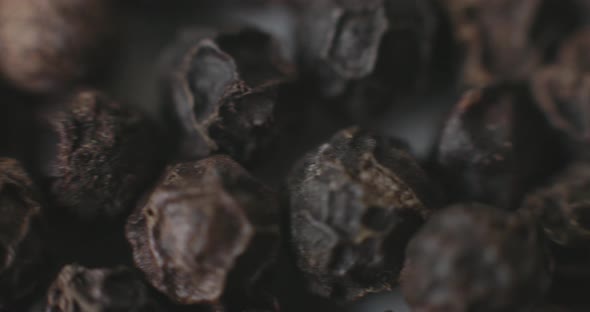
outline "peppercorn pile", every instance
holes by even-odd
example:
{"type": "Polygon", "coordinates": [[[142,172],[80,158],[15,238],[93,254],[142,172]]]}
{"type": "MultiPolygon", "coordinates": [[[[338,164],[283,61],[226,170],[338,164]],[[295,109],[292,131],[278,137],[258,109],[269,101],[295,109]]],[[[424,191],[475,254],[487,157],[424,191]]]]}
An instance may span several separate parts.
{"type": "Polygon", "coordinates": [[[590,265],[590,6],[586,0],[172,0],[0,0],[0,312],[197,312],[406,311],[427,312],[590,311],[590,265]],[[403,296],[403,302],[370,303],[381,295],[403,296]]]}

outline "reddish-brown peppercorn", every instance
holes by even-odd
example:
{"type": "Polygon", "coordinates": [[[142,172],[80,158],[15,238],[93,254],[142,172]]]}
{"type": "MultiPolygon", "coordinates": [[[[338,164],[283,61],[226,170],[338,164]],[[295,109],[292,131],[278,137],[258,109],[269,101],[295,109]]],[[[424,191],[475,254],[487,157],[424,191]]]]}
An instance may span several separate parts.
{"type": "Polygon", "coordinates": [[[111,26],[109,0],[51,0],[0,0],[0,74],[24,90],[36,92],[48,92],[60,90],[75,81],[88,76],[96,58],[102,53],[108,53],[110,48],[103,44],[111,26]]]}
{"type": "Polygon", "coordinates": [[[590,143],[590,54],[590,27],[582,30],[567,40],[561,48],[557,63],[546,67],[536,73],[531,82],[536,101],[553,127],[561,132],[573,151],[587,150],[590,143]]]}
{"type": "Polygon", "coordinates": [[[289,177],[291,242],[297,265],[303,273],[312,292],[321,296],[344,300],[358,299],[368,293],[386,290],[396,285],[406,245],[409,239],[434,207],[435,194],[426,175],[400,142],[355,128],[339,131],[326,143],[304,157],[294,169],[289,177]]]}
{"type": "Polygon", "coordinates": [[[180,127],[181,143],[181,157],[200,158],[216,152],[227,153],[239,161],[246,161],[271,137],[276,88],[294,75],[293,66],[284,59],[278,42],[269,34],[253,29],[245,29],[236,32],[220,33],[203,29],[185,31],[165,55],[162,75],[164,95],[169,104],[166,108],[180,127]]]}
{"type": "Polygon", "coordinates": [[[43,122],[47,131],[45,140],[40,148],[42,171],[48,182],[52,199],[58,206],[65,207],[82,216],[91,217],[99,215],[112,216],[123,213],[132,209],[135,201],[144,189],[157,174],[160,167],[162,148],[155,126],[139,114],[121,106],[98,91],[82,90],[69,95],[57,104],[50,112],[43,116],[43,122]]]}
{"type": "Polygon", "coordinates": [[[520,0],[500,0],[496,1],[478,0],[438,0],[445,6],[453,24],[456,39],[464,48],[463,72],[462,79],[464,84],[481,87],[493,83],[508,81],[519,81],[528,78],[535,68],[551,56],[552,52],[562,39],[578,25],[579,21],[578,13],[570,1],[520,0]]]}
{"type": "Polygon", "coordinates": [[[251,287],[275,258],[279,241],[278,220],[278,202],[275,194],[253,178],[235,162],[226,156],[215,156],[196,162],[181,163],[169,167],[161,180],[148,195],[129,218],[126,229],[128,241],[132,244],[135,263],[144,273],[152,285],[175,301],[186,304],[217,301],[227,288],[245,289],[251,287]]]}
{"type": "Polygon", "coordinates": [[[530,44],[529,35],[541,1],[537,0],[470,1],[464,0],[442,0],[446,5],[455,29],[455,37],[466,47],[463,79],[469,84],[480,86],[488,84],[498,79],[516,79],[525,77],[538,62],[540,57],[530,44]]]}

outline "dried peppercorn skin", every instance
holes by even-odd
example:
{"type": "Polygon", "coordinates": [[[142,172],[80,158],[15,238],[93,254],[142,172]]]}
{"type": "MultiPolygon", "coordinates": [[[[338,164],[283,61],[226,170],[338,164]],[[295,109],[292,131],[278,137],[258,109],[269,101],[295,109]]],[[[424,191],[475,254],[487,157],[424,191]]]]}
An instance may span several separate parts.
{"type": "Polygon", "coordinates": [[[204,29],[188,30],[181,34],[176,41],[163,56],[161,75],[163,95],[168,105],[165,109],[172,120],[179,124],[180,146],[180,156],[186,158],[202,158],[216,152],[222,152],[230,155],[240,161],[246,161],[272,137],[273,112],[276,99],[276,88],[294,76],[294,68],[283,55],[279,43],[269,34],[249,28],[237,31],[221,33],[204,29]]]}
{"type": "Polygon", "coordinates": [[[110,12],[110,1],[96,0],[83,1],[71,0],[46,1],[42,0],[1,0],[0,5],[0,74],[23,90],[42,93],[59,91],[74,82],[87,77],[97,59],[103,54],[108,54],[109,46],[104,43],[110,36],[110,29],[113,23],[110,12]]]}
{"type": "Polygon", "coordinates": [[[374,69],[377,59],[380,42],[388,27],[388,23],[383,1],[365,1],[361,2],[345,1],[315,1],[303,7],[300,33],[303,58],[310,63],[310,68],[316,71],[325,85],[326,93],[331,94],[341,93],[347,81],[368,76],[374,69]]]}
{"type": "Polygon", "coordinates": [[[126,229],[127,238],[133,248],[135,265],[143,271],[152,285],[176,302],[186,304],[216,302],[228,289],[235,288],[244,291],[245,287],[252,287],[276,257],[279,239],[278,201],[275,194],[253,178],[242,168],[227,156],[213,156],[200,161],[181,163],[169,167],[160,181],[129,218],[126,229]]]}
{"type": "Polygon", "coordinates": [[[302,271],[311,291],[320,296],[343,300],[352,300],[370,293],[389,289],[396,284],[406,244],[410,237],[417,229],[432,209],[436,198],[427,178],[416,162],[399,142],[354,128],[350,128],[339,132],[326,143],[304,157],[293,170],[289,178],[291,242],[298,268],[302,271]]]}
{"type": "Polygon", "coordinates": [[[588,246],[590,242],[590,226],[588,218],[590,211],[589,198],[587,192],[590,185],[590,165],[580,162],[571,165],[565,170],[553,179],[547,186],[540,188],[529,194],[523,204],[523,208],[533,215],[545,231],[546,235],[553,241],[558,244],[568,246],[576,246],[581,247],[588,246]]]}
{"type": "Polygon", "coordinates": [[[456,39],[465,45],[466,52],[463,78],[468,84],[479,86],[488,84],[499,79],[511,80],[520,78],[529,73],[538,61],[540,56],[530,43],[529,35],[542,0],[511,1],[513,0],[493,1],[443,0],[454,26],[456,39]]]}
{"type": "Polygon", "coordinates": [[[92,90],[82,90],[71,93],[41,117],[47,130],[47,137],[40,147],[42,173],[47,181],[52,199],[57,206],[66,208],[83,217],[90,218],[97,216],[112,217],[128,211],[133,207],[134,202],[151,180],[155,179],[163,156],[157,128],[140,114],[123,107],[100,92],[92,90]]]}
{"type": "Polygon", "coordinates": [[[147,287],[134,271],[124,267],[110,269],[102,268],[89,269],[78,265],[67,265],[61,271],[48,291],[46,312],[71,312],[86,311],[109,312],[123,311],[136,312],[145,312],[166,311],[151,297],[147,287]]]}
{"type": "Polygon", "coordinates": [[[452,206],[434,215],[409,243],[401,279],[402,290],[405,298],[413,311],[421,312],[436,311],[530,311],[548,288],[551,280],[549,253],[544,249],[543,240],[532,222],[517,215],[513,215],[496,208],[478,204],[462,204],[452,206]]]}
{"type": "Polygon", "coordinates": [[[590,139],[590,127],[588,127],[588,119],[589,109],[588,100],[590,96],[590,58],[588,54],[590,50],[590,27],[580,30],[565,41],[559,52],[557,62],[540,69],[531,80],[531,87],[536,100],[539,106],[552,126],[561,133],[563,137],[568,143],[572,151],[579,152],[585,151],[590,139]]]}
{"type": "Polygon", "coordinates": [[[371,74],[361,79],[354,79],[347,84],[347,88],[341,97],[335,100],[336,103],[344,102],[352,119],[363,125],[380,116],[402,101],[432,89],[435,85],[437,69],[433,55],[435,50],[440,54],[444,54],[447,47],[441,46],[437,42],[440,33],[443,29],[438,8],[429,0],[406,0],[398,1],[384,1],[384,6],[388,22],[388,28],[379,44],[378,57],[371,74]]]}
{"type": "Polygon", "coordinates": [[[0,308],[8,308],[13,301],[21,299],[32,292],[44,276],[40,271],[43,267],[42,261],[44,257],[40,233],[41,206],[38,195],[32,181],[19,162],[10,158],[0,158],[0,238],[0,308]]]}
{"type": "Polygon", "coordinates": [[[504,209],[516,209],[527,191],[541,182],[562,165],[564,155],[557,135],[547,123],[542,114],[535,106],[526,88],[520,85],[496,85],[468,91],[454,107],[444,125],[436,147],[435,158],[449,196],[453,200],[474,200],[494,205],[504,209]]]}
{"type": "Polygon", "coordinates": [[[564,37],[579,25],[580,21],[579,12],[571,1],[517,0],[487,1],[483,0],[438,0],[446,9],[452,22],[456,39],[463,49],[463,65],[462,84],[480,87],[499,82],[526,80],[542,63],[551,58],[554,51],[564,37]]]}
{"type": "MultiPolygon", "coordinates": [[[[352,87],[361,89],[355,93],[361,92],[372,86],[379,92],[383,92],[392,86],[391,81],[404,86],[394,89],[400,94],[408,91],[403,89],[413,89],[420,78],[413,76],[417,73],[421,74],[429,61],[433,36],[436,26],[436,16],[429,1],[390,1],[386,0],[356,1],[325,0],[321,1],[295,1],[299,17],[298,33],[302,64],[306,74],[316,80],[316,86],[325,97],[355,97],[354,93],[350,96],[348,89],[352,87]],[[386,84],[390,82],[389,87],[381,87],[380,83],[386,84]]],[[[369,102],[365,105],[380,106],[385,104],[369,102]]],[[[392,98],[392,94],[387,94],[388,99],[392,98]]]]}

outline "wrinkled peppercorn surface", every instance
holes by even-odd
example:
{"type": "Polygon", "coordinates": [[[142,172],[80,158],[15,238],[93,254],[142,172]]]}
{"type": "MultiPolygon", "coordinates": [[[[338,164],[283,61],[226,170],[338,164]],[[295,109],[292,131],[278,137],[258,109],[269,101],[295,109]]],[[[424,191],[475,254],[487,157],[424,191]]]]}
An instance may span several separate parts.
{"type": "Polygon", "coordinates": [[[414,311],[528,311],[547,290],[550,283],[550,276],[548,254],[544,248],[542,238],[536,231],[535,226],[527,220],[495,208],[478,204],[464,204],[450,207],[433,216],[410,242],[402,274],[402,289],[406,299],[414,311]]]}
{"type": "Polygon", "coordinates": [[[397,276],[403,260],[403,251],[409,238],[429,214],[434,197],[428,180],[422,170],[399,142],[354,128],[341,131],[324,144],[309,154],[294,168],[289,181],[292,244],[298,266],[305,274],[312,291],[322,296],[349,299],[361,297],[365,294],[389,289],[397,284],[397,276]]]}
{"type": "Polygon", "coordinates": [[[169,167],[158,184],[130,217],[127,226],[127,237],[133,248],[135,263],[145,274],[152,285],[179,303],[213,302],[220,298],[226,288],[243,283],[247,288],[274,258],[278,241],[278,219],[277,200],[275,194],[253,178],[242,168],[227,156],[214,156],[197,162],[180,163],[169,167]],[[235,276],[231,284],[226,285],[228,278],[235,276]]]}
{"type": "Polygon", "coordinates": [[[50,192],[57,205],[65,207],[84,217],[105,216],[113,216],[129,211],[134,202],[160,168],[160,155],[167,146],[158,140],[158,133],[154,126],[139,114],[125,108],[100,92],[91,90],[76,91],[58,103],[56,108],[43,116],[44,122],[49,131],[48,138],[41,146],[42,170],[50,185],[50,192]]]}
{"type": "Polygon", "coordinates": [[[201,158],[216,152],[222,152],[230,155],[240,161],[248,161],[272,136],[273,116],[277,86],[289,80],[294,75],[292,65],[284,58],[280,45],[271,35],[255,29],[246,28],[238,31],[221,33],[203,29],[185,30],[164,56],[162,75],[164,95],[170,105],[167,109],[179,126],[181,140],[180,153],[186,158],[201,158]]]}

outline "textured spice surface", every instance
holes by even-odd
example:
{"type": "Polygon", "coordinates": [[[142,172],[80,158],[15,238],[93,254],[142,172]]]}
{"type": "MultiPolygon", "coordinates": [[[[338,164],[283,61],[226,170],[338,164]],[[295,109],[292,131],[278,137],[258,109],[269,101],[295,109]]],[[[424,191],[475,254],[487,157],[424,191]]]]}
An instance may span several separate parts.
{"type": "Polygon", "coordinates": [[[380,57],[385,58],[381,49],[389,43],[409,39],[403,42],[416,47],[397,46],[397,51],[388,51],[402,55],[399,50],[415,48],[422,61],[427,61],[434,28],[435,15],[428,1],[389,1],[385,0],[357,1],[324,0],[301,3],[299,38],[305,63],[310,66],[306,69],[315,72],[327,95],[338,95],[345,91],[348,82],[369,76],[375,71],[380,57]],[[423,38],[410,39],[410,33],[423,38]]]}
{"type": "Polygon", "coordinates": [[[374,70],[377,60],[380,43],[388,28],[389,23],[386,17],[386,11],[383,1],[365,1],[361,2],[343,1],[315,1],[305,5],[302,14],[302,27],[300,37],[304,51],[304,57],[313,64],[310,69],[317,71],[320,76],[324,76],[323,80],[329,93],[342,91],[329,91],[331,89],[342,89],[344,85],[338,85],[349,80],[362,78],[367,76],[374,70]],[[331,82],[335,86],[329,86],[331,82]]]}
{"type": "Polygon", "coordinates": [[[537,234],[535,226],[526,220],[492,207],[475,204],[465,204],[450,207],[433,216],[411,241],[409,245],[401,279],[404,296],[414,311],[527,311],[549,287],[550,276],[548,255],[543,245],[542,236],[537,234]]]}
{"type": "Polygon", "coordinates": [[[133,248],[135,263],[146,275],[151,284],[174,300],[183,303],[215,302],[224,292],[228,278],[232,278],[227,287],[251,287],[257,277],[274,259],[278,244],[278,202],[275,194],[253,178],[235,162],[226,156],[215,156],[196,162],[182,163],[169,167],[161,180],[129,219],[127,226],[127,237],[133,248]]]}
{"type": "Polygon", "coordinates": [[[293,67],[283,56],[279,43],[269,34],[253,29],[247,28],[239,31],[222,33],[201,29],[185,31],[164,56],[162,75],[164,95],[169,100],[171,118],[178,121],[180,134],[183,138],[181,145],[181,154],[190,158],[200,158],[216,152],[223,152],[241,161],[245,161],[272,136],[273,115],[277,86],[292,78],[294,71],[293,67]]]}
{"type": "Polygon", "coordinates": [[[94,312],[127,311],[132,312],[165,311],[150,298],[147,287],[135,273],[129,269],[122,267],[110,269],[91,269],[76,265],[68,265],[63,268],[49,289],[47,301],[47,311],[54,312],[94,312]]]}
{"type": "Polygon", "coordinates": [[[546,67],[539,71],[533,78],[531,84],[538,104],[553,127],[559,131],[575,150],[581,150],[587,145],[590,137],[588,102],[590,98],[590,55],[590,29],[582,29],[564,43],[560,51],[557,63],[546,67]]]}
{"type": "Polygon", "coordinates": [[[434,75],[430,75],[436,33],[439,22],[435,7],[430,0],[385,0],[357,1],[323,0],[321,1],[296,1],[298,26],[297,37],[300,49],[300,64],[303,80],[307,85],[307,92],[316,92],[326,99],[334,101],[334,111],[344,110],[352,120],[363,123],[388,110],[400,99],[413,94],[427,87],[434,75]]]}
{"type": "Polygon", "coordinates": [[[480,1],[450,0],[444,1],[455,28],[456,36],[466,47],[464,66],[464,79],[469,83],[476,85],[484,85],[498,79],[498,75],[502,75],[499,79],[518,79],[529,73],[539,60],[539,56],[530,41],[529,35],[537,12],[541,4],[541,0],[510,1],[480,1]],[[511,40],[505,40],[510,36],[511,40]]]}
{"type": "Polygon", "coordinates": [[[426,176],[399,142],[380,137],[353,128],[339,132],[328,142],[306,156],[293,171],[289,180],[291,227],[292,244],[298,266],[304,273],[312,291],[322,296],[349,299],[361,297],[367,293],[391,289],[396,283],[407,241],[430,211],[434,196],[426,176]]]}
{"type": "Polygon", "coordinates": [[[84,90],[73,93],[65,98],[56,109],[43,117],[50,133],[47,141],[41,147],[42,153],[43,173],[49,181],[51,194],[56,203],[86,217],[100,216],[114,216],[129,210],[140,193],[158,173],[162,145],[158,142],[158,134],[153,125],[138,114],[123,107],[98,91],[84,90]]]}
{"type": "MultiPolygon", "coordinates": [[[[13,157],[21,162],[38,188],[41,213],[28,216],[6,212],[0,228],[0,312],[46,312],[50,296],[57,309],[130,311],[136,306],[108,307],[109,303],[131,294],[118,289],[114,298],[100,280],[125,266],[137,271],[144,299],[158,302],[158,308],[147,305],[146,311],[191,312],[235,312],[498,311],[587,310],[590,275],[585,193],[588,157],[587,70],[589,7],[585,0],[131,0],[0,0],[0,157],[13,157]],[[59,282],[68,291],[47,293],[59,270],[74,263],[94,286],[72,289],[74,283],[59,282]],[[445,225],[436,222],[439,208],[471,201],[445,225]],[[411,279],[400,279],[404,262],[417,264],[411,279]],[[419,229],[428,229],[431,220],[441,225],[425,240],[419,229]],[[407,247],[413,237],[424,242],[410,256],[407,247]],[[158,122],[157,129],[131,106],[158,122]],[[257,179],[279,191],[280,200],[257,179]],[[402,138],[415,154],[411,155],[405,144],[388,136],[402,138]],[[121,106],[104,96],[102,92],[122,101],[121,106]]],[[[25,204],[10,194],[6,210],[25,204]]]]}
{"type": "Polygon", "coordinates": [[[555,171],[561,163],[560,142],[532,101],[525,88],[518,86],[503,85],[505,86],[492,86],[467,92],[454,108],[444,126],[437,146],[436,157],[437,164],[441,170],[450,196],[455,200],[474,200],[496,205],[504,209],[514,209],[518,207],[525,192],[555,171]]]}
{"type": "Polygon", "coordinates": [[[556,243],[564,245],[574,245],[585,246],[590,239],[590,193],[587,192],[590,188],[590,166],[585,163],[578,163],[573,164],[553,180],[549,185],[530,194],[524,204],[523,209],[528,209],[537,219],[545,231],[546,235],[556,243]]]}
{"type": "Polygon", "coordinates": [[[522,1],[514,0],[491,1],[479,0],[474,1],[466,0],[438,0],[446,9],[452,22],[456,38],[464,50],[462,79],[464,84],[471,86],[483,86],[498,82],[526,80],[545,60],[555,48],[579,23],[579,18],[576,6],[571,1],[562,1],[526,0],[522,1]]]}

